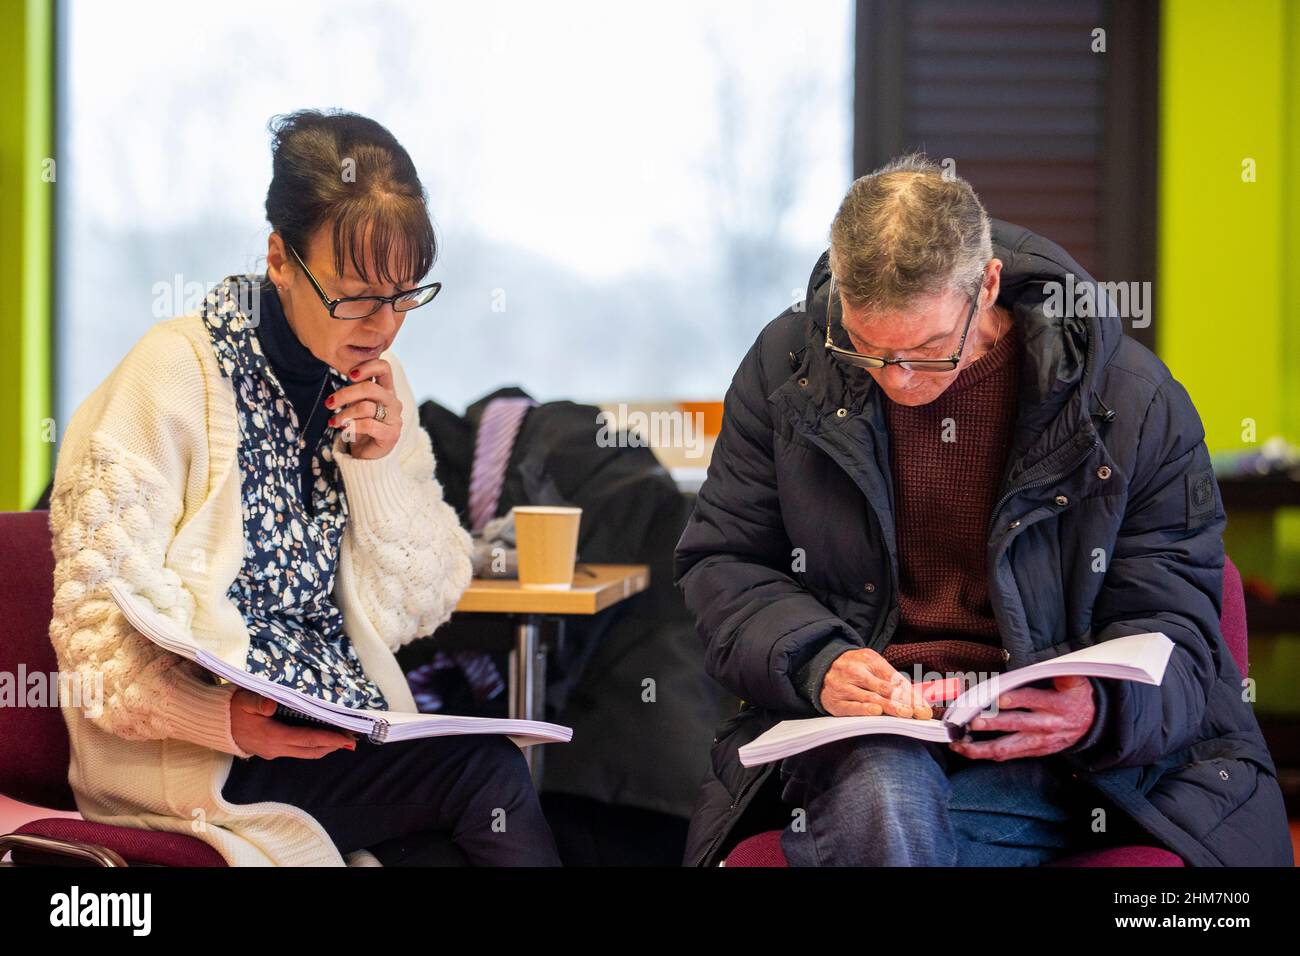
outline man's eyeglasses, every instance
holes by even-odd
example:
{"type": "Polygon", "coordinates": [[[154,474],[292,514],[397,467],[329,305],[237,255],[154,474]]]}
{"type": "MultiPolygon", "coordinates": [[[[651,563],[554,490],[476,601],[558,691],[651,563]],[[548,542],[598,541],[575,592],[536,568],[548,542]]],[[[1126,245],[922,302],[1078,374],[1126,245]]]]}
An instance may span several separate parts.
{"type": "Polygon", "coordinates": [[[938,359],[904,358],[888,358],[864,354],[852,349],[845,349],[832,344],[831,329],[836,321],[842,321],[842,307],[834,279],[832,277],[827,308],[827,325],[825,348],[835,359],[866,369],[880,369],[893,364],[909,371],[938,373],[953,371],[959,366],[966,339],[978,304],[981,285],[976,288],[957,349],[950,357],[938,359]],[[841,313],[838,320],[834,318],[835,312],[841,313]]]}
{"type": "Polygon", "coordinates": [[[412,310],[428,303],[437,295],[443,285],[439,281],[399,292],[392,296],[359,296],[330,298],[295,249],[288,245],[290,251],[303,270],[332,317],[343,320],[353,320],[365,318],[375,313],[386,303],[391,303],[395,311],[403,312],[412,310]]]}

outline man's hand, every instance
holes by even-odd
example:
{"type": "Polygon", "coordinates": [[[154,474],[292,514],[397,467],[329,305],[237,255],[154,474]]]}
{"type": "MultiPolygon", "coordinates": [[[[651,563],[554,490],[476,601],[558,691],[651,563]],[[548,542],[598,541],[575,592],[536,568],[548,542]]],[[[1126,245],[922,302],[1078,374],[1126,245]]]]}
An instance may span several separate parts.
{"type": "Polygon", "coordinates": [[[1055,690],[1021,688],[999,695],[997,716],[976,718],[968,725],[970,730],[1001,730],[1014,731],[996,739],[974,742],[953,741],[949,746],[956,752],[970,758],[985,758],[1000,761],[1022,757],[1045,756],[1067,748],[1084,736],[1092,725],[1096,713],[1093,685],[1087,677],[1079,676],[1053,677],[1055,690]]]}
{"type": "Polygon", "coordinates": [[[272,718],[278,706],[275,702],[246,689],[240,689],[232,695],[230,703],[231,736],[243,751],[267,759],[288,756],[308,759],[319,758],[341,748],[355,750],[356,736],[347,731],[334,731],[326,728],[316,729],[284,724],[272,718]]]}
{"type": "Polygon", "coordinates": [[[922,698],[920,690],[875,650],[865,648],[847,651],[835,658],[824,679],[820,697],[822,707],[832,716],[871,716],[884,714],[925,720],[932,718],[932,709],[922,698]]]}

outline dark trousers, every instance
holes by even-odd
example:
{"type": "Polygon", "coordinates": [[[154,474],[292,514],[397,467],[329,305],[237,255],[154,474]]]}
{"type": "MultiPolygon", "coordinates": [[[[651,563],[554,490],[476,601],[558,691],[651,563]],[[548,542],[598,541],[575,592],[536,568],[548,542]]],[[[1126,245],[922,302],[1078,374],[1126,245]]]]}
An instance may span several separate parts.
{"type": "Polygon", "coordinates": [[[320,822],[342,855],[366,847],[385,865],[431,865],[453,863],[495,866],[559,866],[560,862],[551,831],[541,809],[526,762],[519,748],[506,737],[495,735],[460,735],[382,744],[358,738],[356,751],[338,750],[320,758],[235,759],[222,792],[225,799],[238,805],[272,800],[302,808],[320,822]]]}

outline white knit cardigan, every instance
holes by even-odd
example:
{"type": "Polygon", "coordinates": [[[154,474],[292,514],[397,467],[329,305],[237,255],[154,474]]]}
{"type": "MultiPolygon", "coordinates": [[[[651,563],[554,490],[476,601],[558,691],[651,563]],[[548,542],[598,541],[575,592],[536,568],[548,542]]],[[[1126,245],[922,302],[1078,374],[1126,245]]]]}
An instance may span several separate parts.
{"type": "MultiPolygon", "coordinates": [[[[62,710],[72,743],[69,779],[80,813],[90,821],[191,834],[216,848],[230,865],[344,865],[344,861],[321,825],[302,809],[278,801],[234,806],[220,795],[234,756],[246,757],[230,735],[229,708],[234,685],[210,683],[204,671],[153,644],[131,628],[107,593],[110,580],[127,587],[192,634],[197,643],[229,663],[244,667],[250,637],[238,606],[226,595],[244,560],[236,398],[229,378],[222,375],[204,322],[196,313],[155,324],[73,414],[59,450],[49,513],[55,564],[53,613],[49,633],[62,671],[103,683],[103,706],[93,716],[65,702],[62,710]]],[[[396,447],[380,459],[353,459],[337,433],[334,449],[350,510],[332,593],[366,674],[380,687],[392,710],[415,712],[416,706],[393,651],[446,622],[471,577],[470,540],[435,479],[431,441],[418,421],[416,400],[393,352],[382,355],[391,365],[403,426],[396,447]]]]}

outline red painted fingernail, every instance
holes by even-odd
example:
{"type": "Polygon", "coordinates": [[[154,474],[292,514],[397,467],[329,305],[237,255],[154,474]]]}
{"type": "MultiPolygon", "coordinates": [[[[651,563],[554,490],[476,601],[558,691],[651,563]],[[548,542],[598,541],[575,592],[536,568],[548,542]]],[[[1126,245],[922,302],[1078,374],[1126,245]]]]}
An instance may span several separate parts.
{"type": "Polygon", "coordinates": [[[333,407],[333,403],[334,401],[333,396],[329,396],[331,397],[326,398],[325,403],[328,407],[333,407]]]}
{"type": "Polygon", "coordinates": [[[357,378],[358,372],[355,368],[349,374],[352,379],[357,378]]]}

